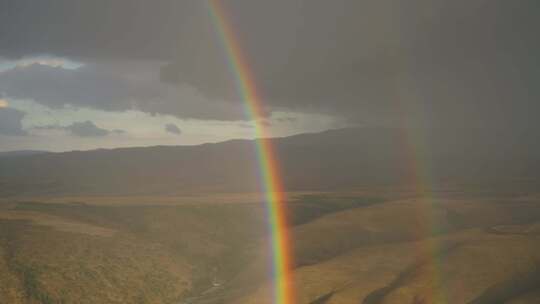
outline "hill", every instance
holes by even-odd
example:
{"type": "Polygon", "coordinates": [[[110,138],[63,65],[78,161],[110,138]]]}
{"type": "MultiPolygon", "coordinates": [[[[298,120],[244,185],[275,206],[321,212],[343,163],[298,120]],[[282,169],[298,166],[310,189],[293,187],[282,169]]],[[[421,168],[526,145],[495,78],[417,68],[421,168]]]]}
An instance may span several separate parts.
{"type": "MultiPolygon", "coordinates": [[[[540,145],[531,134],[525,132],[518,134],[506,134],[481,130],[433,130],[420,136],[418,131],[386,128],[351,128],[273,139],[283,170],[283,180],[287,190],[340,190],[358,187],[392,186],[409,186],[416,183],[418,174],[428,175],[433,185],[489,185],[496,183],[511,187],[537,187],[539,178],[540,145]]],[[[258,171],[253,142],[246,140],[234,140],[227,142],[194,146],[161,146],[155,147],[34,154],[12,158],[0,158],[0,196],[7,197],[23,193],[28,196],[37,195],[154,195],[159,194],[239,192],[258,190],[258,171]]]]}
{"type": "MultiPolygon", "coordinates": [[[[440,200],[434,205],[432,199],[422,198],[409,199],[384,202],[329,214],[294,228],[296,270],[294,274],[298,303],[313,304],[338,304],[360,303],[364,304],[423,303],[536,303],[540,289],[540,245],[538,241],[540,212],[537,200],[525,202],[508,198],[505,202],[489,200],[440,200]]],[[[235,294],[225,303],[271,303],[268,284],[263,284],[246,293],[235,294]]],[[[252,266],[244,276],[253,277],[249,272],[265,272],[252,266]]]]}
{"type": "MultiPolygon", "coordinates": [[[[271,303],[268,236],[265,206],[258,202],[230,202],[228,197],[215,196],[213,201],[162,205],[153,203],[152,198],[134,197],[132,205],[124,201],[116,205],[114,196],[106,203],[93,204],[92,196],[83,201],[59,203],[5,199],[0,206],[0,302],[23,304],[46,303],[149,303],[232,304],[271,303]]],[[[471,192],[450,198],[401,195],[369,196],[346,192],[294,196],[287,205],[294,251],[294,278],[299,304],[481,303],[537,303],[540,284],[540,241],[540,212],[538,195],[495,197],[471,192]]]]}
{"type": "Polygon", "coordinates": [[[36,155],[39,154],[47,153],[47,151],[33,150],[17,150],[15,151],[10,151],[0,152],[0,158],[3,157],[22,156],[36,155]]]}

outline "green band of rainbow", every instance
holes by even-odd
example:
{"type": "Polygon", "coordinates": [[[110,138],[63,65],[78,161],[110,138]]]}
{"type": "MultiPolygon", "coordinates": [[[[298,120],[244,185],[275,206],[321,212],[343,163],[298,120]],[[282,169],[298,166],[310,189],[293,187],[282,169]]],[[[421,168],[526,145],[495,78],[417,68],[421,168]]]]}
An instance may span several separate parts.
{"type": "Polygon", "coordinates": [[[254,77],[249,67],[247,59],[227,17],[226,11],[219,0],[208,0],[208,10],[216,30],[226,51],[228,63],[231,71],[234,75],[237,88],[245,104],[247,116],[254,121],[255,125],[257,153],[261,177],[269,219],[269,223],[271,235],[273,282],[273,304],[293,304],[294,300],[291,278],[291,257],[289,245],[289,238],[286,228],[286,217],[284,205],[285,199],[282,187],[279,166],[272,143],[261,121],[264,115],[262,99],[257,90],[254,77]]]}

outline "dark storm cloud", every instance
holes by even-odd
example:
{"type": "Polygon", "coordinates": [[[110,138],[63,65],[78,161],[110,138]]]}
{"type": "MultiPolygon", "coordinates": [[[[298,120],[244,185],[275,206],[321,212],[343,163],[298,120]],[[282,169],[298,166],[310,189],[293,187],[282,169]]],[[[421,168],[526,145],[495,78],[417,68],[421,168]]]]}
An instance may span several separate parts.
{"type": "Polygon", "coordinates": [[[0,134],[3,135],[18,136],[22,136],[27,135],[27,132],[23,129],[21,121],[25,115],[25,113],[16,109],[0,107],[0,134]]]}
{"type": "Polygon", "coordinates": [[[165,125],[165,128],[166,132],[177,135],[180,135],[182,133],[180,129],[179,129],[177,125],[170,123],[169,123],[165,125]]]}
{"type": "MultiPolygon", "coordinates": [[[[234,25],[240,36],[265,101],[275,108],[321,111],[337,114],[354,121],[371,123],[404,121],[414,124],[424,119],[428,125],[465,125],[479,127],[486,125],[527,124],[536,121],[532,113],[540,111],[538,81],[540,77],[540,45],[538,36],[540,5],[537,1],[417,1],[334,1],[276,2],[231,1],[229,7],[234,25]]],[[[178,83],[187,82],[217,95],[228,95],[230,77],[217,61],[209,65],[179,57],[169,72],[178,83]]],[[[219,53],[209,56],[219,58],[219,53]]],[[[220,51],[219,47],[208,49],[220,51]]]]}
{"type": "MultiPolygon", "coordinates": [[[[318,0],[237,0],[223,2],[247,55],[266,105],[271,109],[328,112],[356,121],[386,122],[401,119],[411,121],[427,117],[432,124],[533,124],[536,120],[532,115],[540,110],[538,103],[540,73],[538,36],[540,4],[534,0],[509,1],[503,0],[373,0],[361,1],[339,0],[334,1],[318,0]]],[[[162,68],[161,77],[164,82],[193,86],[204,95],[238,101],[231,72],[228,68],[223,48],[218,40],[202,1],[145,1],[141,0],[93,1],[55,1],[3,0],[0,7],[0,55],[13,58],[31,54],[46,53],[78,59],[87,62],[110,60],[158,60],[171,63],[162,68]]],[[[133,95],[143,95],[136,104],[146,111],[182,113],[185,107],[184,117],[209,116],[230,119],[237,116],[222,113],[219,107],[201,103],[189,107],[174,103],[173,99],[151,99],[152,91],[133,89],[133,95]],[[142,106],[146,99],[161,100],[159,107],[150,102],[150,106],[142,106]]],[[[88,96],[67,95],[70,103],[99,104],[99,108],[124,110],[133,98],[119,97],[111,92],[106,83],[101,83],[108,98],[97,101],[88,96]]]]}
{"type": "Polygon", "coordinates": [[[196,18],[193,7],[198,5],[197,1],[160,0],[156,1],[136,0],[46,0],[42,1],[24,0],[1,0],[0,5],[0,55],[10,58],[40,54],[51,54],[76,58],[154,58],[168,59],[177,51],[177,38],[181,38],[190,18],[196,18]]]}

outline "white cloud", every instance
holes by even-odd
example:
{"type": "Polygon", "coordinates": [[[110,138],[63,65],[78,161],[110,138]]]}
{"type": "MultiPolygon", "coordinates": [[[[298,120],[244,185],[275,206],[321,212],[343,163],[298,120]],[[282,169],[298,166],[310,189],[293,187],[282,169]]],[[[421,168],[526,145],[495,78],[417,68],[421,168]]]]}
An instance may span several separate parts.
{"type": "Polygon", "coordinates": [[[52,67],[57,67],[65,69],[75,69],[83,66],[83,63],[78,62],[74,61],[64,58],[52,56],[34,56],[30,57],[24,57],[20,59],[16,60],[8,60],[0,61],[0,72],[15,68],[22,68],[37,64],[52,67]]]}

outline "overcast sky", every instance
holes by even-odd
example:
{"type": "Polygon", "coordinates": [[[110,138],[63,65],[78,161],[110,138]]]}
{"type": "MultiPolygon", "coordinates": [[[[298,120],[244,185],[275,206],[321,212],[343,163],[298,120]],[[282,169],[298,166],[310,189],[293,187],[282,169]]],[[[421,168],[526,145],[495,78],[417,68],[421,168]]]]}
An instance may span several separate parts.
{"type": "MultiPolygon", "coordinates": [[[[278,136],[355,125],[375,125],[430,128],[448,127],[522,130],[539,129],[540,97],[540,2],[533,0],[368,0],[231,0],[223,2],[256,77],[268,115],[265,122],[272,134],[278,136]]],[[[0,0],[0,150],[32,149],[63,150],[166,144],[195,144],[229,139],[253,137],[253,122],[246,117],[221,45],[204,1],[88,0],[0,0]]]]}

